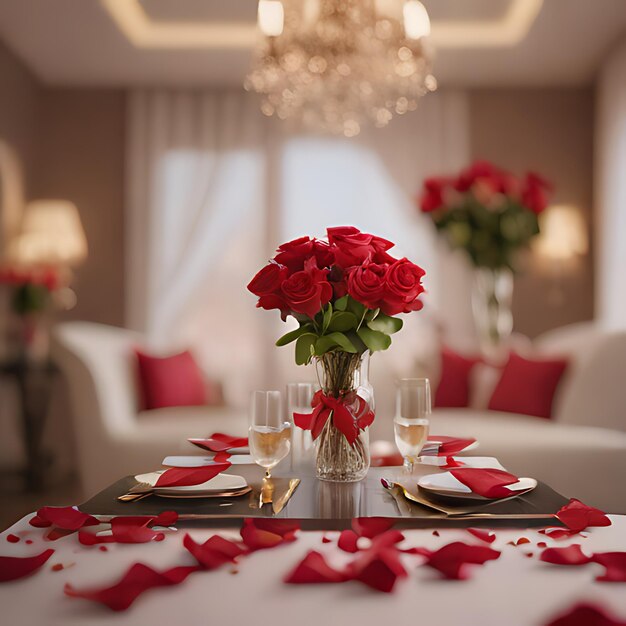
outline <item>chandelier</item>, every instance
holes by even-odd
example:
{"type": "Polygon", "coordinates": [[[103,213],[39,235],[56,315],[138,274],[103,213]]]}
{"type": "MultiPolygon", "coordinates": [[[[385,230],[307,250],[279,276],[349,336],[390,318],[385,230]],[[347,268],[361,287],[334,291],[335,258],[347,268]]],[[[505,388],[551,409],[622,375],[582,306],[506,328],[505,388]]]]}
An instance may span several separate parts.
{"type": "Polygon", "coordinates": [[[252,67],[243,86],[262,95],[261,111],[266,115],[295,120],[307,127],[350,137],[358,134],[363,126],[369,123],[377,127],[387,126],[394,114],[401,115],[416,108],[418,99],[425,93],[436,90],[436,81],[431,72],[431,61],[426,39],[430,31],[430,22],[424,6],[417,0],[275,0],[260,0],[258,14],[259,28],[264,35],[254,53],[252,67]]]}

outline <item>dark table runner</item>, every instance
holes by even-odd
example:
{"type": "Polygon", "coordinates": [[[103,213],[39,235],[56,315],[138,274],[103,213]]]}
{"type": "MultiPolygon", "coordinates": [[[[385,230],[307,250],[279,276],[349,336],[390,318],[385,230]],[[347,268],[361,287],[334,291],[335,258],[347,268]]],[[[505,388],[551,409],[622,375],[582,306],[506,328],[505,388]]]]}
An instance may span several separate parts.
{"type": "MultiPolygon", "coordinates": [[[[371,468],[366,479],[356,483],[333,483],[320,481],[311,476],[300,476],[295,472],[275,477],[277,495],[286,488],[290,477],[301,477],[300,485],[279,515],[274,516],[271,505],[267,504],[260,509],[251,508],[250,503],[261,485],[262,473],[258,466],[238,465],[230,468],[228,473],[244,476],[253,489],[252,494],[231,498],[173,499],[152,495],[136,502],[120,502],[116,498],[130,489],[136,482],[133,477],[126,477],[108,487],[80,506],[80,510],[96,516],[155,515],[165,510],[175,510],[186,525],[213,527],[238,526],[244,517],[274,517],[300,520],[303,528],[310,530],[336,530],[349,528],[352,518],[375,516],[397,518],[398,526],[410,528],[439,527],[466,527],[471,526],[524,528],[558,524],[553,516],[568,500],[540,481],[536,489],[518,498],[489,506],[490,518],[478,517],[451,518],[418,505],[411,505],[409,514],[402,514],[393,496],[382,487],[379,479],[383,476],[393,479],[400,475],[401,468],[371,468]]],[[[432,466],[423,471],[433,473],[432,466]]]]}

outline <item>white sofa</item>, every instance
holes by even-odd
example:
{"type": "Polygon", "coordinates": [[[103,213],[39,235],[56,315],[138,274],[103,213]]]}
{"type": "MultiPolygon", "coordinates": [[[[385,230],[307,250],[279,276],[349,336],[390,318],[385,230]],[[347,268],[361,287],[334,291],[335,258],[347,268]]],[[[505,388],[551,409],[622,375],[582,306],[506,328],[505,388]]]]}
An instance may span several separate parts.
{"type": "Polygon", "coordinates": [[[124,475],[139,473],[159,466],[165,456],[178,453],[193,454],[195,449],[185,440],[190,437],[202,437],[217,431],[243,436],[248,431],[246,414],[223,407],[180,407],[140,412],[135,374],[133,366],[133,347],[142,344],[141,336],[127,330],[88,322],[68,322],[57,326],[54,333],[53,356],[68,381],[76,440],[80,478],[85,494],[90,495],[124,475]]]}
{"type": "MultiPolygon", "coordinates": [[[[472,409],[434,410],[431,433],[476,437],[480,442],[479,455],[496,456],[510,471],[541,479],[565,495],[575,497],[611,512],[626,513],[626,333],[605,335],[590,324],[580,324],[553,331],[536,340],[534,348],[541,353],[567,355],[572,360],[555,398],[554,418],[550,420],[514,414],[472,409]]],[[[86,493],[90,494],[121,476],[158,466],[165,455],[194,452],[185,439],[220,431],[244,435],[247,425],[245,412],[219,407],[185,407],[139,413],[131,355],[133,346],[141,342],[140,336],[126,330],[83,322],[58,325],[55,334],[55,356],[70,385],[81,478],[86,493]]],[[[372,380],[378,394],[392,395],[393,375],[383,372],[372,380]]],[[[377,415],[377,433],[392,438],[391,414],[377,415]]]]}

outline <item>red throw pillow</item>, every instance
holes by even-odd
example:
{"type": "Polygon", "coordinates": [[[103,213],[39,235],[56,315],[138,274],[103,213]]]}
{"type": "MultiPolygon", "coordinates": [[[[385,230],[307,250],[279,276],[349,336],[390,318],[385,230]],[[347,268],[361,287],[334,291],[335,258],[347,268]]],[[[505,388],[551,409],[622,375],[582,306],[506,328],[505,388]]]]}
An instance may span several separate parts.
{"type": "Polygon", "coordinates": [[[491,410],[525,414],[549,419],[551,417],[553,400],[558,384],[567,366],[567,360],[563,359],[539,360],[532,360],[524,358],[512,352],[487,407],[491,410]]]}
{"type": "Polygon", "coordinates": [[[167,357],[160,357],[149,355],[137,349],[135,351],[137,359],[143,409],[148,410],[168,407],[183,406],[200,406],[208,403],[202,374],[191,352],[187,351],[167,357]]]}
{"type": "Polygon", "coordinates": [[[472,369],[480,360],[480,358],[471,358],[465,357],[443,346],[441,354],[441,369],[440,376],[435,395],[434,405],[438,408],[466,407],[469,405],[470,385],[470,373],[472,369]]]}

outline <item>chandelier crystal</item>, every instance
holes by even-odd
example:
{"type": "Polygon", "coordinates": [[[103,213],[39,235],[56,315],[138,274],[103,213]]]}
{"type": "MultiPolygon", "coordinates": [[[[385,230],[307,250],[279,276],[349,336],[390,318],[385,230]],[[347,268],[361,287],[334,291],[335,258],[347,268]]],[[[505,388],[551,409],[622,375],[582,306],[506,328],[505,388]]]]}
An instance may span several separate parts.
{"type": "Polygon", "coordinates": [[[395,114],[401,115],[416,108],[418,99],[426,93],[436,89],[436,81],[431,72],[431,57],[426,39],[431,27],[426,11],[419,0],[259,0],[259,25],[264,35],[254,53],[252,68],[245,81],[244,87],[263,95],[261,109],[264,114],[297,121],[308,127],[350,137],[358,134],[363,126],[370,123],[377,127],[385,127],[395,114]]]}

